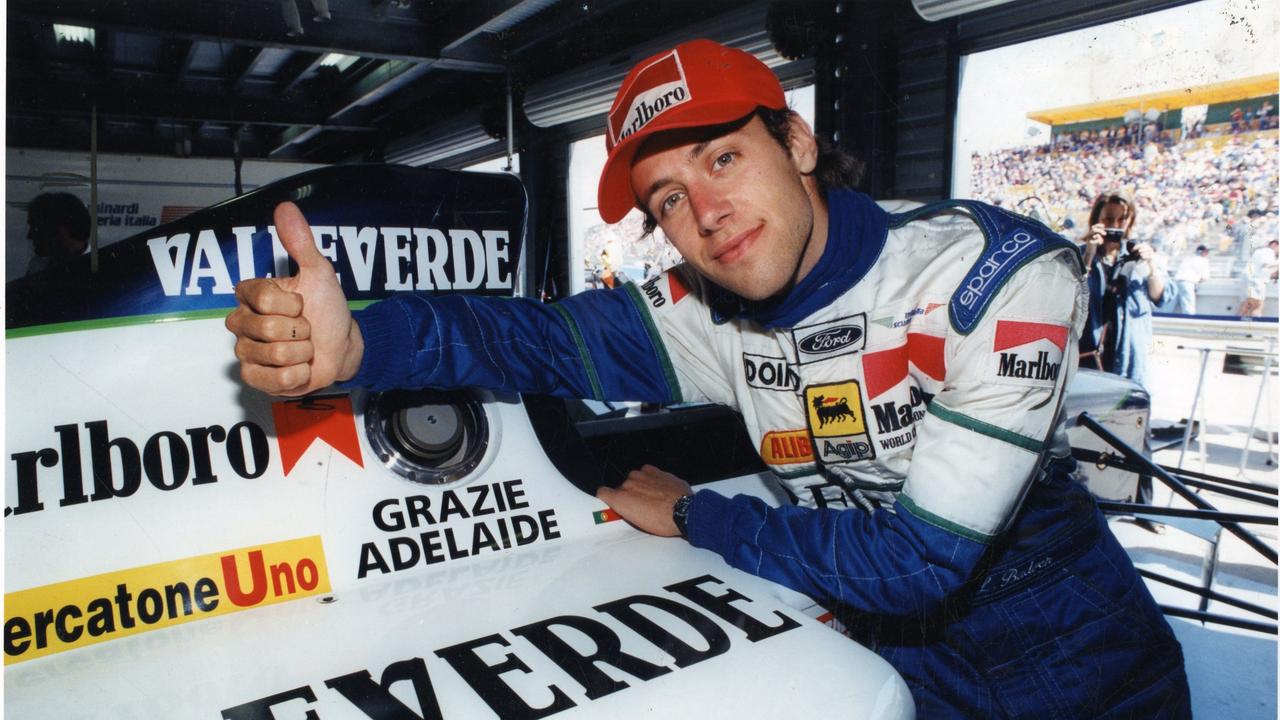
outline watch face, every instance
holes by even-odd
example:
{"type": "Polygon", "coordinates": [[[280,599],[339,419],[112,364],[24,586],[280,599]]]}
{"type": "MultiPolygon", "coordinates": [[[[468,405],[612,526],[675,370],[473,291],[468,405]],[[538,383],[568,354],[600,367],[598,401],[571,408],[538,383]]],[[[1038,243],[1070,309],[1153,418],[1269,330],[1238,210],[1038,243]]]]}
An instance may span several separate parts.
{"type": "Polygon", "coordinates": [[[677,499],[673,507],[673,512],[672,519],[682,537],[687,537],[687,532],[686,527],[688,514],[690,506],[693,500],[693,495],[686,495],[677,499]]]}

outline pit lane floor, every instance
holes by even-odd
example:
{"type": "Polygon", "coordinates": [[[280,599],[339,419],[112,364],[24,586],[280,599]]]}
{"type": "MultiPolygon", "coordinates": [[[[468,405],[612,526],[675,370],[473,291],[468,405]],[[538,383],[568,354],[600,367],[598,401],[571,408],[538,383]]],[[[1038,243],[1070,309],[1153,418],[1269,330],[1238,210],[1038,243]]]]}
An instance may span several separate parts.
{"type": "MultiPolygon", "coordinates": [[[[1170,622],[1184,648],[1195,717],[1202,719],[1228,718],[1237,720],[1277,718],[1277,635],[1171,617],[1170,622]]],[[[1261,374],[1240,375],[1223,373],[1223,352],[1214,351],[1210,356],[1201,403],[1205,403],[1204,454],[1193,439],[1182,462],[1184,469],[1276,487],[1278,479],[1276,445],[1268,455],[1264,432],[1276,432],[1280,411],[1276,404],[1280,382],[1273,370],[1258,417],[1258,425],[1242,474],[1239,461],[1261,382],[1261,374]]],[[[1154,534],[1126,520],[1111,518],[1112,529],[1139,567],[1198,585],[1217,525],[1203,521],[1173,520],[1162,534],[1154,534]]],[[[1157,429],[1174,424],[1189,416],[1200,368],[1200,353],[1177,346],[1204,346],[1212,343],[1160,335],[1156,340],[1149,387],[1152,398],[1152,427],[1157,429]]],[[[1230,533],[1221,533],[1212,590],[1273,609],[1277,608],[1277,567],[1230,533]]],[[[1220,510],[1274,516],[1276,509],[1203,490],[1201,495],[1220,510]]],[[[1148,584],[1160,604],[1197,609],[1201,600],[1193,594],[1149,580],[1148,584]]],[[[1192,507],[1156,480],[1154,502],[1157,506],[1192,507]]],[[[1205,610],[1257,621],[1266,619],[1212,600],[1205,610]]],[[[1277,544],[1277,527],[1250,525],[1245,527],[1274,548],[1277,544]]],[[[1178,466],[1180,445],[1155,453],[1157,464],[1178,466]]]]}

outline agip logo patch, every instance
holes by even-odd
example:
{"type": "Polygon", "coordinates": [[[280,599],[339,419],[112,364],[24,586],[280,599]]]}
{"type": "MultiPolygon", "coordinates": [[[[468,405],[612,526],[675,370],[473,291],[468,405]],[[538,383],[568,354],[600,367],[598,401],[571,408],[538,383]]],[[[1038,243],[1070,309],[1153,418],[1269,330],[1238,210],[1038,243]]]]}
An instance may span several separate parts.
{"type": "Polygon", "coordinates": [[[862,401],[860,384],[856,379],[843,382],[806,386],[805,397],[809,430],[813,440],[813,449],[818,459],[827,464],[865,460],[875,458],[875,453],[867,431],[866,418],[862,401]]]}

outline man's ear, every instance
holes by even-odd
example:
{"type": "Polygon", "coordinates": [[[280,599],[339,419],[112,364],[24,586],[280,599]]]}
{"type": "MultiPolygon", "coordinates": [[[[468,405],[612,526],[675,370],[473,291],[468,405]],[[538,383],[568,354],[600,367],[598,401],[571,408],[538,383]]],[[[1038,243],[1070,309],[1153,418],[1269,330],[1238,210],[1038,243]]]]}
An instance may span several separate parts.
{"type": "Polygon", "coordinates": [[[793,112],[789,119],[788,146],[792,161],[801,173],[807,175],[812,174],[816,167],[818,155],[817,141],[812,130],[806,121],[799,115],[793,112]]]}

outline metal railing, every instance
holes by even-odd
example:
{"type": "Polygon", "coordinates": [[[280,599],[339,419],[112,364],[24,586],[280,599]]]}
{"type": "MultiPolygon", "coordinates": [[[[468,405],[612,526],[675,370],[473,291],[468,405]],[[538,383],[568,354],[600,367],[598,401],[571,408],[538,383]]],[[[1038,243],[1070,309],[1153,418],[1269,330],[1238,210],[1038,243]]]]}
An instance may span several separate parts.
{"type": "MultiPolygon", "coordinates": [[[[1242,525],[1248,524],[1279,526],[1280,522],[1276,514],[1251,514],[1220,511],[1191,487],[1206,489],[1273,509],[1280,507],[1280,494],[1275,487],[1245,481],[1222,478],[1158,465],[1122,441],[1085,412],[1076,419],[1079,425],[1088,429],[1114,449],[1116,453],[1073,448],[1073,455],[1078,461],[1095,463],[1099,468],[1114,467],[1159,479],[1176,494],[1192,504],[1194,508],[1168,508],[1136,503],[1099,500],[1098,505],[1104,513],[1116,515],[1191,518],[1214,522],[1252,548],[1274,565],[1279,564],[1277,550],[1242,525]]],[[[1206,561],[1199,586],[1139,568],[1142,577],[1192,593],[1200,597],[1200,608],[1192,609],[1161,605],[1161,610],[1167,615],[1243,628],[1277,635],[1277,613],[1271,609],[1224,595],[1211,589],[1216,563],[1216,539],[1215,550],[1206,561]],[[1205,611],[1211,599],[1267,618],[1272,622],[1261,622],[1205,611]]]]}
{"type": "Polygon", "coordinates": [[[1160,313],[1153,313],[1153,332],[1157,335],[1166,335],[1207,340],[1219,340],[1231,342],[1265,341],[1275,336],[1277,332],[1277,325],[1280,321],[1275,317],[1199,316],[1160,313]]]}

